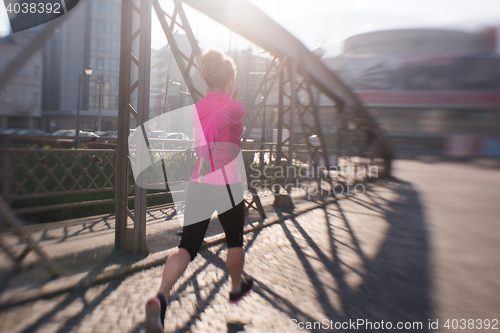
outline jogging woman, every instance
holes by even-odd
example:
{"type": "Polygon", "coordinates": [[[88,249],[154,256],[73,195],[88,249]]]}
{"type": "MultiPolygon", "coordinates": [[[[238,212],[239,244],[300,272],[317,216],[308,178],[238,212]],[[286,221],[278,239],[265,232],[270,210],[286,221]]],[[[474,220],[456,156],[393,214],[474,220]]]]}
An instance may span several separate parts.
{"type": "Polygon", "coordinates": [[[170,290],[189,264],[196,256],[202,244],[212,213],[217,210],[219,220],[224,230],[228,249],[226,264],[231,278],[231,290],[229,299],[230,303],[236,303],[251,290],[253,283],[252,278],[242,278],[245,254],[243,246],[244,207],[242,179],[237,166],[243,125],[242,118],[245,112],[243,105],[235,100],[236,91],[232,98],[236,68],[233,60],[218,49],[210,49],[203,52],[199,59],[198,70],[201,77],[206,83],[209,91],[202,100],[195,104],[193,115],[193,123],[195,130],[195,147],[198,158],[187,190],[182,237],[178,248],[168,257],[164,269],[161,284],[157,296],[147,301],[145,327],[147,333],[164,332],[164,318],[170,290]]]}

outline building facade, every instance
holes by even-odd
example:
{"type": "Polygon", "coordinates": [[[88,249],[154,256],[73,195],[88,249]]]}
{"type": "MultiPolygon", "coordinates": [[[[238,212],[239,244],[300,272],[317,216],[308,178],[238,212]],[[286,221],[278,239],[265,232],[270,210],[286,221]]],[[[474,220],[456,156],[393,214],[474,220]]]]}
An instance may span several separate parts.
{"type": "MultiPolygon", "coordinates": [[[[42,52],[37,52],[31,59],[17,74],[6,88],[0,92],[0,130],[10,128],[26,128],[30,129],[39,127],[41,117],[43,62],[43,57],[42,52]]],[[[31,42],[34,35],[29,32],[20,32],[22,33],[13,34],[0,39],[0,68],[4,69],[24,48],[27,43],[31,42]]]]}
{"type": "Polygon", "coordinates": [[[351,37],[345,41],[343,54],[323,61],[355,92],[393,142],[397,153],[410,156],[415,153],[437,154],[446,153],[448,143],[456,136],[467,136],[475,146],[470,153],[481,155],[481,142],[500,139],[500,57],[497,51],[497,29],[489,29],[475,33],[433,29],[407,29],[367,33],[351,37]]]}
{"type": "Polygon", "coordinates": [[[45,55],[44,64],[45,71],[43,93],[43,129],[52,132],[62,129],[76,129],[78,94],[81,93],[80,129],[93,131],[98,130],[99,109],[101,112],[101,130],[117,130],[118,101],[120,42],[121,0],[91,0],[78,3],[71,18],[65,21],[57,33],[46,45],[44,51],[45,55]],[[93,68],[90,76],[85,75],[85,68],[93,68]],[[79,92],[79,81],[80,73],[82,73],[81,88],[79,92]]]}

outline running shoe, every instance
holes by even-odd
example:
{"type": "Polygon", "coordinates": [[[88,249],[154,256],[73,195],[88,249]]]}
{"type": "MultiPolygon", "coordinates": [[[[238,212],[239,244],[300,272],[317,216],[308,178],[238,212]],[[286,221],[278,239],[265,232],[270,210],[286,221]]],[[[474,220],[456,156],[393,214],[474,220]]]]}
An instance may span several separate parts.
{"type": "Polygon", "coordinates": [[[144,325],[146,333],[164,333],[164,319],[167,303],[166,299],[160,292],[157,296],[148,300],[145,307],[146,313],[146,317],[144,325]]]}
{"type": "Polygon", "coordinates": [[[248,295],[253,288],[253,279],[250,277],[246,277],[241,279],[240,286],[240,291],[238,292],[231,292],[229,298],[229,302],[232,304],[237,304],[244,296],[248,295]]]}

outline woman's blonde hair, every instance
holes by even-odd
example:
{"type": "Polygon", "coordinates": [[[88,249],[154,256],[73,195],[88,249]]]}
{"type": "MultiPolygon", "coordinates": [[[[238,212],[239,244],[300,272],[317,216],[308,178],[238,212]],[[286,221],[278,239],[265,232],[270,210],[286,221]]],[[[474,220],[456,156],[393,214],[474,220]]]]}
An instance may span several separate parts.
{"type": "Polygon", "coordinates": [[[206,83],[210,91],[211,90],[224,90],[229,81],[236,76],[237,70],[234,60],[219,49],[214,48],[210,48],[203,51],[198,60],[198,71],[201,77],[206,83]]]}

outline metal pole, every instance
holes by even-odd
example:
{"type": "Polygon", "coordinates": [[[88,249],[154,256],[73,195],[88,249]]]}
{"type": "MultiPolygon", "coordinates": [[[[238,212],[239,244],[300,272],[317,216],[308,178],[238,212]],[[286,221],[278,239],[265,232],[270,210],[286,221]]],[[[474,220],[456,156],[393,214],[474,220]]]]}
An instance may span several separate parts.
{"type": "MultiPolygon", "coordinates": [[[[291,96],[289,114],[289,136],[288,140],[289,142],[288,157],[287,166],[291,166],[294,165],[294,158],[295,130],[295,117],[297,105],[297,97],[296,64],[293,60],[288,62],[289,68],[290,94],[291,96]]],[[[291,183],[293,180],[290,172],[287,176],[287,183],[291,183]]],[[[292,188],[287,186],[286,189],[290,197],[292,188]]]]}
{"type": "MultiPolygon", "coordinates": [[[[279,82],[278,105],[278,109],[277,140],[276,145],[277,143],[276,150],[276,165],[281,166],[282,148],[282,139],[284,116],[284,105],[283,101],[284,89],[284,68],[282,68],[278,74],[279,76],[279,82]]],[[[284,61],[282,58],[280,61],[284,61]]]]}
{"type": "Polygon", "coordinates": [[[179,105],[180,109],[183,105],[182,100],[182,79],[180,82],[179,94],[180,98],[179,103],[180,103],[179,105]]]}
{"type": "Polygon", "coordinates": [[[293,165],[294,152],[295,134],[295,116],[297,105],[297,93],[296,70],[296,63],[293,61],[289,61],[290,90],[291,96],[289,118],[289,147],[288,162],[288,166],[293,165]]]}
{"type": "MultiPolygon", "coordinates": [[[[261,142],[265,142],[266,140],[266,102],[264,98],[263,107],[263,115],[261,133],[261,142]]],[[[264,161],[264,153],[262,152],[264,149],[264,145],[261,144],[260,148],[261,152],[259,153],[261,166],[263,165],[264,161]]],[[[267,79],[265,82],[265,86],[264,91],[267,91],[267,79]]],[[[268,59],[266,59],[266,70],[268,67],[268,59]]]]}
{"type": "Polygon", "coordinates": [[[98,131],[101,131],[101,127],[102,109],[102,89],[103,87],[104,79],[102,75],[100,75],[99,78],[99,99],[98,118],[98,131]]]}
{"type": "MultiPolygon", "coordinates": [[[[137,121],[137,125],[143,125],[149,118],[150,77],[151,59],[151,11],[152,9],[151,0],[141,0],[140,5],[139,49],[138,84],[137,121]]],[[[147,198],[147,175],[144,171],[139,176],[136,182],[135,187],[134,221],[133,248],[133,254],[147,254],[148,250],[146,242],[146,220],[147,198]]],[[[140,153],[147,154],[147,152],[141,150],[140,153]]]]}
{"type": "Polygon", "coordinates": [[[132,32],[133,3],[132,0],[124,0],[122,3],[121,28],[120,59],[119,93],[118,120],[118,130],[116,152],[115,196],[115,212],[116,216],[115,239],[115,250],[126,250],[126,233],[128,216],[134,217],[128,208],[129,182],[128,139],[130,128],[130,118],[131,114],[130,101],[131,72],[132,32]]]}
{"type": "MultiPolygon", "coordinates": [[[[79,82],[78,89],[77,108],[77,115],[76,132],[76,136],[79,136],[80,128],[80,101],[81,89],[82,73],[79,73],[79,82]]],[[[76,142],[76,146],[78,143],[78,139],[76,142]]]]}

